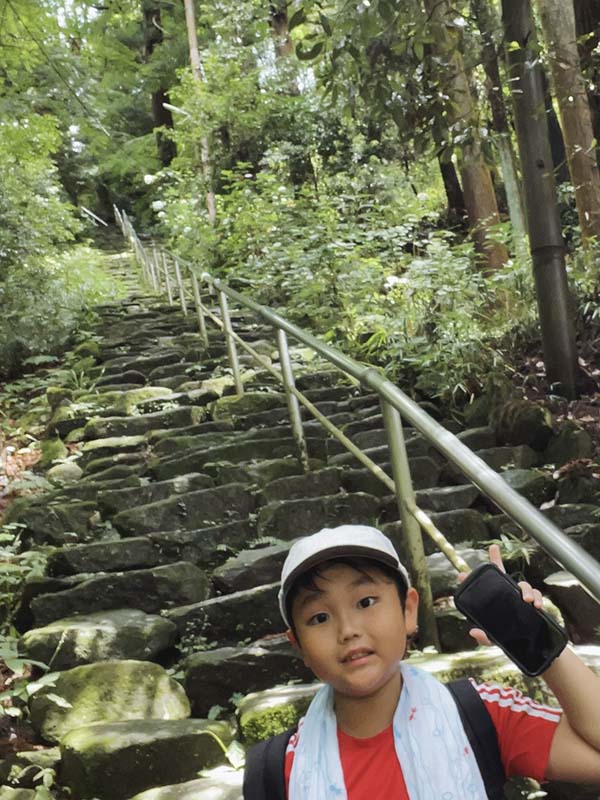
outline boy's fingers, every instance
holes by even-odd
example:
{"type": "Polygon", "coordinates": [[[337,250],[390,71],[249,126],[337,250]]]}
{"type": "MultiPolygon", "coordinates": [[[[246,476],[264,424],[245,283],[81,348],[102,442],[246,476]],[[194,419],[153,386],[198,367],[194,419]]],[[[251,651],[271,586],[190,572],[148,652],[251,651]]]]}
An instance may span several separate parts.
{"type": "Polygon", "coordinates": [[[490,562],[499,568],[502,572],[506,572],[502,559],[500,551],[500,547],[496,544],[492,544],[489,548],[489,556],[490,562]]]}
{"type": "Polygon", "coordinates": [[[540,591],[534,588],[527,582],[522,581],[518,584],[522,594],[523,599],[525,602],[533,604],[537,608],[541,608],[543,604],[543,597],[540,591]]]}
{"type": "Polygon", "coordinates": [[[478,628],[471,628],[469,633],[477,642],[480,646],[490,646],[491,643],[484,631],[478,628]]]}

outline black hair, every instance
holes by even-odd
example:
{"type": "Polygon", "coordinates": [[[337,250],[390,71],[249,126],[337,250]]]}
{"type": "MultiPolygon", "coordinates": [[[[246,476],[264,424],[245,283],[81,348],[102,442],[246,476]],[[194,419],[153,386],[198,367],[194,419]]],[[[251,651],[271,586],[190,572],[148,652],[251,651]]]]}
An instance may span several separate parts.
{"type": "Polygon", "coordinates": [[[286,614],[292,632],[298,640],[297,633],[292,614],[293,603],[300,590],[318,591],[316,580],[323,577],[323,573],[332,566],[343,565],[348,566],[360,573],[369,577],[369,570],[375,569],[380,573],[391,583],[396,585],[402,609],[404,610],[406,597],[408,589],[404,576],[390,566],[368,558],[352,556],[345,556],[322,562],[309,569],[297,577],[288,592],[285,600],[286,614]]]}

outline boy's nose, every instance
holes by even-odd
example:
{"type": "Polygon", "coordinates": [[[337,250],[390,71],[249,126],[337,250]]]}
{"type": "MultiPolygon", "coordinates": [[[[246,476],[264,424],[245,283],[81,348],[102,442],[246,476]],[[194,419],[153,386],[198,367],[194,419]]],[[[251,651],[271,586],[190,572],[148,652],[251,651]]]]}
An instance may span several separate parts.
{"type": "Polygon", "coordinates": [[[345,615],[339,620],[338,637],[340,642],[344,643],[358,636],[359,632],[353,619],[352,615],[345,615]]]}

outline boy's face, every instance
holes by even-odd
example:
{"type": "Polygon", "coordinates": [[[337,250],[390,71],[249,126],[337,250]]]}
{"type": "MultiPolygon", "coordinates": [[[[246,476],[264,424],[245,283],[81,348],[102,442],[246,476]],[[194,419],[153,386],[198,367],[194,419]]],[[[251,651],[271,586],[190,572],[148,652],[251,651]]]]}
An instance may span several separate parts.
{"type": "Polygon", "coordinates": [[[318,591],[301,588],[294,600],[291,611],[297,634],[296,644],[306,664],[319,679],[331,685],[336,693],[357,697],[366,697],[376,692],[398,674],[398,662],[404,657],[407,635],[416,631],[418,596],[414,589],[409,589],[403,611],[396,584],[375,566],[359,571],[345,564],[333,564],[322,570],[321,576],[314,579],[318,591]]]}

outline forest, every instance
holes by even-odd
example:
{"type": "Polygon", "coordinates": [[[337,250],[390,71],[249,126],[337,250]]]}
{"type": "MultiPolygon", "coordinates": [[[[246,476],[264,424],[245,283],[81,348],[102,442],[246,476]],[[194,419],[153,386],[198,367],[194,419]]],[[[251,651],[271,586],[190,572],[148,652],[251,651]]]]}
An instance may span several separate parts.
{"type": "MultiPolygon", "coordinates": [[[[422,597],[418,629],[406,653],[445,682],[468,674],[484,681],[509,682],[539,703],[555,702],[549,686],[521,674],[497,649],[476,646],[454,605],[457,572],[476,568],[496,544],[510,573],[542,590],[584,662],[600,675],[600,611],[589,585],[600,579],[600,134],[600,1],[582,0],[0,0],[0,800],[239,800],[247,746],[296,725],[315,692],[313,676],[289,645],[275,604],[281,567],[294,538],[337,523],[377,524],[398,548],[422,597]],[[388,395],[360,376],[339,373],[291,334],[289,345],[264,317],[233,307],[236,330],[251,344],[234,356],[222,285],[249,297],[354,359],[358,369],[388,386],[388,395]],[[185,266],[186,288],[147,278],[151,269],[185,266]],[[538,531],[572,549],[571,573],[538,531]],[[412,411],[404,419],[390,398],[398,386],[412,411]]],[[[598,792],[516,778],[506,790],[506,799],[598,800],[598,792]]]]}
{"type": "Polygon", "coordinates": [[[600,63],[597,4],[589,0],[492,3],[376,0],[358,3],[282,2],[201,3],[195,8],[180,2],[35,2],[3,0],[0,22],[2,204],[0,362],[4,375],[17,374],[26,359],[50,357],[72,328],[78,310],[110,289],[95,265],[89,210],[112,224],[113,204],[130,214],[139,228],[219,277],[248,288],[259,301],[285,310],[297,321],[435,395],[460,405],[479,392],[486,381],[514,370],[513,352],[543,347],[551,381],[572,397],[589,383],[590,369],[577,363],[573,333],[597,318],[600,185],[596,143],[600,132],[600,63]],[[522,79],[530,86],[522,103],[522,88],[510,91],[522,79]],[[563,292],[575,299],[556,302],[563,292]]]}

